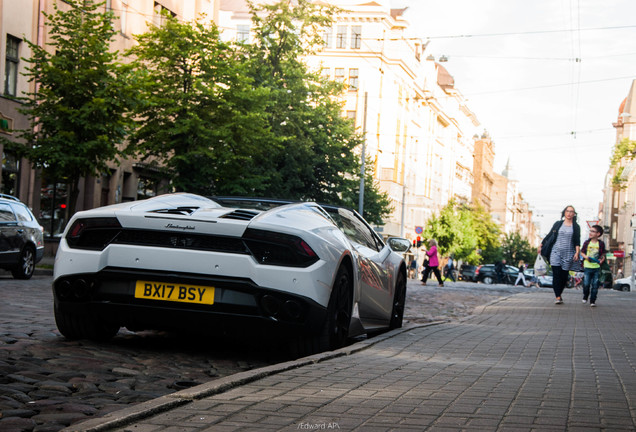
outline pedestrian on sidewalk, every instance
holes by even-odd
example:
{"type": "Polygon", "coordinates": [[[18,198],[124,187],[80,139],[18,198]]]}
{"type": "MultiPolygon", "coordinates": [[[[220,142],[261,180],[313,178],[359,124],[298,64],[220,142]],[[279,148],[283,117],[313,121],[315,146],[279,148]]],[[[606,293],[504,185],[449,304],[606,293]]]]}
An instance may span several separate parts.
{"type": "Polygon", "coordinates": [[[523,260],[520,260],[518,268],[519,268],[519,272],[516,280],[513,286],[517,286],[517,283],[521,280],[524,287],[528,286],[527,285],[525,277],[524,272],[527,269],[523,260]]]}
{"type": "Polygon", "coordinates": [[[449,278],[452,282],[456,282],[454,275],[454,262],[452,256],[449,256],[448,261],[445,267],[444,268],[444,280],[448,280],[449,278]]]}
{"type": "Polygon", "coordinates": [[[430,273],[432,271],[437,279],[440,287],[444,286],[439,269],[439,261],[437,251],[437,242],[433,239],[431,239],[428,244],[429,246],[428,250],[424,249],[426,254],[428,258],[428,262],[424,270],[422,280],[423,284],[426,285],[427,280],[430,273]]]}
{"type": "Polygon", "coordinates": [[[502,260],[497,262],[495,265],[494,270],[497,281],[497,283],[502,284],[506,282],[504,278],[505,276],[506,261],[507,260],[503,259],[502,260]]]}
{"type": "Polygon", "coordinates": [[[418,267],[417,265],[417,261],[415,258],[411,260],[409,267],[409,278],[414,279],[418,278],[417,277],[417,271],[418,267]]]}
{"type": "Polygon", "coordinates": [[[577,215],[573,206],[566,206],[562,212],[560,220],[554,223],[548,234],[542,241],[537,251],[543,256],[549,258],[549,262],[552,268],[553,276],[553,288],[555,296],[555,304],[563,304],[562,294],[568,280],[570,270],[576,270],[578,266],[580,247],[580,227],[577,221],[577,215]]]}
{"type": "Polygon", "coordinates": [[[591,308],[595,306],[599,285],[600,268],[605,258],[606,251],[604,242],[600,238],[603,233],[603,228],[598,225],[594,225],[590,228],[589,235],[589,239],[584,242],[581,251],[581,256],[584,260],[583,301],[584,305],[589,299],[591,308]]]}

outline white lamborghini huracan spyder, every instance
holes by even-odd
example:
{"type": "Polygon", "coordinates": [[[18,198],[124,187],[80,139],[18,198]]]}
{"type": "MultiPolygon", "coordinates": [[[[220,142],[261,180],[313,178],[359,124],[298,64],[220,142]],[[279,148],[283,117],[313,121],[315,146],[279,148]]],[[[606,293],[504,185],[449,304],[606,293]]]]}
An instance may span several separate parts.
{"type": "Polygon", "coordinates": [[[386,242],[353,210],[304,202],[292,203],[226,198],[211,199],[183,192],[79,212],[71,218],[61,240],[55,261],[53,286],[55,319],[60,332],[69,339],[106,339],[115,335],[122,326],[129,329],[202,330],[225,334],[257,328],[288,339],[297,345],[297,352],[305,354],[342,347],[349,336],[401,327],[406,293],[406,269],[402,254],[410,245],[408,240],[395,238],[386,242]]]}

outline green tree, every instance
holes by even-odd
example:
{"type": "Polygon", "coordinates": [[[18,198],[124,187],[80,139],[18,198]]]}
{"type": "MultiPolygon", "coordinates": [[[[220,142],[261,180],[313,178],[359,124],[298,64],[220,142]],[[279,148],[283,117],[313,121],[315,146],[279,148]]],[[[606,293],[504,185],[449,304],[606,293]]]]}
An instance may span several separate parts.
{"type": "Polygon", "coordinates": [[[472,224],[472,220],[470,212],[466,206],[460,205],[454,201],[450,201],[446,206],[442,208],[439,214],[434,216],[428,221],[423,233],[425,243],[430,239],[436,239],[440,255],[452,255],[456,260],[470,261],[476,259],[477,239],[472,224]]]}
{"type": "Polygon", "coordinates": [[[502,259],[501,246],[501,230],[492,218],[491,214],[486,211],[482,206],[476,205],[471,205],[471,214],[473,221],[473,227],[476,233],[477,239],[477,247],[479,251],[479,255],[476,260],[469,260],[470,263],[494,263],[502,259]]]}
{"type": "MultiPolygon", "coordinates": [[[[360,178],[360,159],[355,150],[361,146],[362,138],[356,131],[352,121],[342,117],[342,104],[337,100],[344,88],[343,84],[325,80],[316,72],[312,72],[302,60],[303,56],[314,52],[322,47],[321,30],[331,25],[336,9],[306,0],[296,2],[282,1],[268,5],[250,5],[252,10],[254,43],[242,47],[252,61],[250,73],[256,83],[269,89],[270,106],[268,120],[273,134],[280,140],[264,160],[255,169],[263,170],[263,177],[269,178],[264,193],[268,195],[338,204],[357,208],[360,178]]],[[[365,218],[378,224],[391,211],[389,197],[380,191],[377,183],[369,176],[365,180],[365,218]]]]}
{"type": "Polygon", "coordinates": [[[278,139],[270,133],[266,112],[269,108],[269,90],[255,83],[249,72],[250,63],[229,45],[220,40],[217,27],[213,24],[205,25],[200,22],[180,22],[167,14],[162,27],[152,26],[147,33],[136,36],[138,44],[127,53],[135,58],[131,64],[138,71],[140,104],[135,112],[141,126],[130,137],[129,152],[143,157],[151,163],[159,164],[170,170],[172,186],[178,191],[186,191],[203,194],[258,194],[268,182],[268,172],[253,168],[278,146],[278,139]]]}
{"type": "Polygon", "coordinates": [[[96,176],[108,170],[108,163],[116,159],[121,152],[120,145],[124,140],[130,125],[129,117],[125,115],[133,105],[134,100],[125,68],[117,61],[118,53],[108,51],[115,33],[112,23],[113,17],[112,12],[100,12],[104,4],[88,0],[67,0],[68,11],[59,10],[57,2],[52,3],[56,11],[52,14],[45,14],[51,42],[46,48],[30,41],[26,41],[33,53],[26,74],[31,82],[36,83],[35,91],[20,99],[24,103],[19,111],[29,117],[31,128],[14,131],[23,145],[7,142],[6,146],[29,159],[35,168],[42,168],[49,177],[60,183],[67,183],[69,187],[69,213],[74,213],[79,192],[78,181],[81,177],[96,176]]]}
{"type": "Polygon", "coordinates": [[[527,239],[523,238],[519,233],[516,232],[505,235],[502,242],[502,251],[503,257],[507,260],[508,264],[516,266],[521,259],[527,264],[532,263],[536,255],[536,249],[531,246],[527,239]]]}
{"type": "Polygon", "coordinates": [[[489,214],[483,208],[473,205],[459,204],[451,200],[440,212],[428,221],[423,234],[425,239],[436,239],[441,255],[453,255],[455,259],[472,264],[478,264],[482,262],[494,262],[496,257],[500,255],[500,245],[499,241],[500,231],[489,214]]]}

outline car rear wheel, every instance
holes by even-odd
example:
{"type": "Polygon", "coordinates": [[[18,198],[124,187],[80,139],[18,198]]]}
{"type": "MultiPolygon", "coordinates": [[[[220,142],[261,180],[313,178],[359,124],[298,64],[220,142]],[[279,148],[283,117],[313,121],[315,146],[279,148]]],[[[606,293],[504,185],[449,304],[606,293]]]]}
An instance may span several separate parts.
{"type": "Polygon", "coordinates": [[[35,254],[33,248],[30,246],[25,246],[20,254],[18,264],[16,267],[11,270],[12,276],[16,279],[30,279],[34,273],[35,263],[35,254]]]}
{"type": "Polygon", "coordinates": [[[348,338],[349,326],[351,321],[353,305],[352,290],[352,282],[350,272],[346,266],[341,266],[337,274],[328,304],[326,317],[321,332],[314,335],[305,335],[291,342],[290,348],[291,354],[296,357],[301,357],[329,350],[334,350],[345,346],[348,338]]]}
{"type": "Polygon", "coordinates": [[[406,288],[406,284],[404,276],[402,273],[399,273],[397,279],[394,297],[393,302],[390,325],[390,329],[394,329],[402,327],[403,318],[405,306],[406,288]]]}
{"type": "Polygon", "coordinates": [[[484,278],[483,276],[482,282],[489,285],[494,283],[494,281],[492,277],[490,276],[485,276],[484,278]]]}
{"type": "Polygon", "coordinates": [[[72,340],[83,339],[87,339],[97,341],[102,341],[107,340],[116,335],[120,327],[115,324],[102,322],[90,316],[81,314],[74,314],[61,311],[56,301],[54,301],[54,314],[57,327],[61,334],[68,339],[72,340]]]}

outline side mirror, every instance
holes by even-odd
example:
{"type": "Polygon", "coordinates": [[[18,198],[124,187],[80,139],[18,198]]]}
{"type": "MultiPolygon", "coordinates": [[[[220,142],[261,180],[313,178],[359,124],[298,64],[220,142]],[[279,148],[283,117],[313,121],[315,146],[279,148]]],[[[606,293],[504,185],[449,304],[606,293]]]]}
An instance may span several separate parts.
{"type": "Polygon", "coordinates": [[[403,238],[392,237],[387,240],[389,247],[395,252],[400,253],[404,253],[408,251],[412,246],[411,242],[407,239],[403,238]]]}

